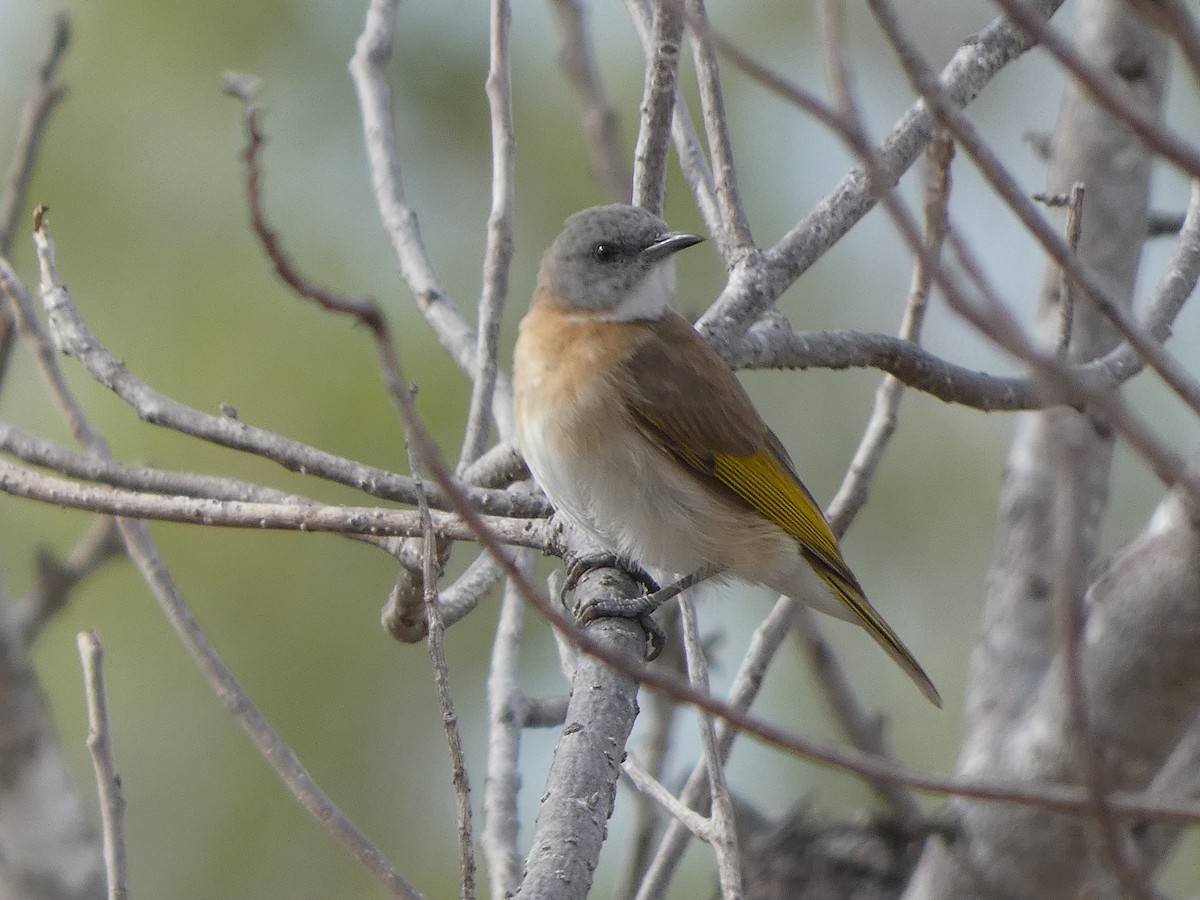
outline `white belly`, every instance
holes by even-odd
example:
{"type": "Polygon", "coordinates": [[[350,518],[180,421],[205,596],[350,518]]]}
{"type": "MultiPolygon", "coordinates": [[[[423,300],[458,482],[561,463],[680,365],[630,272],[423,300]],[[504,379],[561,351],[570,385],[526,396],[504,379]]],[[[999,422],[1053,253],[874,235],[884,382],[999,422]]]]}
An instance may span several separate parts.
{"type": "Polygon", "coordinates": [[[689,574],[709,565],[721,565],[732,575],[802,598],[822,609],[827,605],[811,595],[826,593],[799,554],[796,541],[772,523],[688,473],[680,463],[668,457],[639,433],[631,422],[595,432],[582,450],[568,436],[563,422],[554,416],[518,416],[518,440],[532,473],[555,506],[607,548],[634,562],[678,574],[689,574]]]}

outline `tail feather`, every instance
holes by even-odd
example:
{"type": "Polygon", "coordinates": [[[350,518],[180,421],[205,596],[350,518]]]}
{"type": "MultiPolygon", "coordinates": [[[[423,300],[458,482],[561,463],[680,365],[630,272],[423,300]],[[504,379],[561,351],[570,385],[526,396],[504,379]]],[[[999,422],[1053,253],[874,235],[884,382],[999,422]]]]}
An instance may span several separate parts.
{"type": "Polygon", "coordinates": [[[884,619],[870,603],[851,574],[849,578],[820,561],[809,558],[817,574],[826,583],[859,623],[884,651],[901,667],[927,699],[939,708],[943,706],[942,698],[929,677],[912,654],[884,619]]]}

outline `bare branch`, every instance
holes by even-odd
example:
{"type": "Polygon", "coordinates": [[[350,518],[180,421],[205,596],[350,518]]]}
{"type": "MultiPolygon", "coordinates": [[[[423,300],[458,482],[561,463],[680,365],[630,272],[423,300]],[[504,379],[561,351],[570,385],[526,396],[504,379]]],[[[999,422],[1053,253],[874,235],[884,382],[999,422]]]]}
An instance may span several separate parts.
{"type": "Polygon", "coordinates": [[[619,117],[608,98],[601,81],[586,20],[586,10],[581,0],[549,0],[556,15],[563,38],[559,59],[569,82],[578,96],[583,110],[583,124],[592,172],[610,202],[626,202],[631,196],[632,178],[622,150],[619,135],[619,117]]]}
{"type": "MultiPolygon", "coordinates": [[[[720,228],[720,217],[716,197],[716,189],[713,176],[687,110],[682,91],[676,86],[673,115],[671,119],[671,133],[683,176],[691,191],[695,202],[710,233],[716,233],[720,228]]],[[[659,46],[654,35],[650,0],[626,0],[626,8],[637,31],[648,66],[654,65],[659,46]]],[[[655,8],[678,5],[672,0],[661,0],[655,8]]]]}
{"type": "Polygon", "coordinates": [[[4,848],[4,860],[0,872],[0,895],[15,898],[28,897],[31,885],[48,900],[93,900],[104,896],[106,882],[100,835],[93,829],[88,811],[67,767],[26,636],[25,618],[14,604],[0,596],[0,709],[0,796],[0,833],[4,848]]]}
{"type": "MultiPolygon", "coordinates": [[[[392,53],[398,0],[372,0],[349,67],[358,97],[374,192],[381,220],[398,262],[401,274],[412,292],[419,308],[433,329],[439,341],[462,371],[470,377],[477,371],[476,353],[477,339],[447,296],[424,247],[414,210],[407,204],[394,137],[391,92],[385,69],[392,53]]],[[[508,380],[502,373],[497,375],[493,399],[493,413],[500,435],[506,436],[512,433],[512,391],[508,380]]]]}
{"type": "MultiPolygon", "coordinates": [[[[696,326],[727,359],[731,346],[813,262],[855,225],[875,204],[876,198],[862,168],[854,169],[759,260],[736,267],[721,295],[696,326]]],[[[1032,43],[1002,17],[966,41],[943,70],[939,78],[949,102],[961,107],[969,103],[1002,68],[1028,50],[1032,43]]],[[[912,106],[893,127],[872,155],[878,169],[891,185],[916,161],[934,134],[934,120],[922,102],[912,106]]],[[[1039,0],[1030,4],[1034,14],[1048,17],[1063,0],[1039,0]]]]}
{"type": "MultiPolygon", "coordinates": [[[[1122,82],[1090,61],[1042,17],[1031,13],[1026,4],[1012,0],[994,0],[1013,22],[1075,77],[1075,82],[1100,107],[1125,124],[1144,141],[1147,146],[1179,167],[1193,178],[1200,178],[1200,150],[1166,128],[1155,115],[1123,95],[1118,85],[1122,82]]],[[[1150,76],[1148,72],[1139,70],[1137,60],[1117,61],[1125,80],[1138,80],[1150,76]]],[[[1153,41],[1165,40],[1165,36],[1154,34],[1153,41]]]]}
{"type": "MultiPolygon", "coordinates": [[[[517,898],[553,897],[557,900],[581,900],[587,896],[611,814],[623,750],[637,714],[637,682],[589,653],[578,660],[567,715],[567,724],[558,741],[546,784],[553,787],[544,794],[517,898]],[[569,843],[560,839],[570,834],[569,843]]],[[[615,655],[637,660],[643,654],[646,638],[642,627],[632,620],[600,618],[587,627],[587,634],[615,655]]],[[[586,583],[612,570],[596,570],[583,575],[580,588],[587,590],[586,583]]],[[[622,575],[626,596],[636,596],[638,586],[622,575]]]]}
{"type": "MultiPolygon", "coordinates": [[[[699,86],[702,116],[712,163],[721,228],[715,233],[722,259],[729,264],[739,260],[754,252],[755,247],[738,186],[727,117],[720,83],[716,53],[710,37],[703,0],[684,0],[692,36],[693,57],[699,86]]],[[[679,0],[669,0],[668,5],[673,5],[679,0]]]]}
{"type": "MultiPolygon", "coordinates": [[[[513,252],[513,203],[515,172],[515,139],[513,134],[511,84],[509,68],[509,37],[511,14],[509,0],[492,0],[490,7],[490,66],[486,84],[492,135],[492,206],[488,221],[488,233],[483,270],[483,286],[478,307],[476,362],[467,422],[460,459],[460,469],[480,457],[488,446],[489,422],[499,370],[498,347],[503,310],[508,295],[509,273],[513,252]]],[[[511,436],[503,431],[501,437],[511,436]]]]}
{"type": "MultiPolygon", "coordinates": [[[[518,850],[519,823],[518,799],[521,783],[518,762],[522,727],[528,724],[525,709],[528,705],[517,681],[518,656],[523,630],[524,600],[509,582],[504,590],[490,662],[487,683],[488,707],[488,751],[483,793],[483,824],[481,844],[487,862],[491,897],[500,898],[515,894],[521,882],[522,858],[518,850]]],[[[522,572],[527,573],[532,569],[528,553],[517,560],[522,572]]]]}
{"type": "MultiPolygon", "coordinates": [[[[748,709],[755,699],[765,677],[766,670],[790,629],[799,602],[782,596],[755,630],[729,691],[729,703],[739,709],[748,709]]],[[[687,846],[689,832],[681,823],[671,822],[668,826],[648,867],[637,895],[637,900],[649,900],[662,896],[670,882],[687,846]]],[[[701,760],[694,768],[679,796],[679,801],[687,807],[706,813],[709,799],[708,770],[701,760]]],[[[722,766],[727,760],[737,733],[726,720],[718,725],[717,738],[719,754],[722,766]]]]}
{"type": "MultiPolygon", "coordinates": [[[[129,557],[134,562],[176,634],[202,670],[217,695],[298,802],[377,878],[394,897],[416,900],[421,896],[386,858],[318,787],[280,736],[274,731],[219,657],[174,586],[173,580],[157,551],[146,523],[123,517],[116,522],[129,557]]],[[[67,333],[65,308],[71,303],[57,277],[53,246],[43,209],[35,218],[34,240],[42,279],[41,290],[52,325],[57,325],[56,337],[62,338],[67,333]]],[[[90,452],[107,458],[108,446],[81,415],[68,423],[90,452]]],[[[26,325],[40,345],[47,343],[35,319],[26,325]]],[[[68,394],[70,402],[63,405],[71,409],[79,407],[73,396],[68,394]]],[[[57,361],[52,357],[49,362],[57,369],[57,361]]],[[[64,385],[60,372],[54,377],[64,385]]]]}
{"type": "MultiPolygon", "coordinates": [[[[287,468],[350,486],[376,497],[413,504],[417,501],[411,479],[322,451],[247,424],[230,415],[210,416],[169,398],[139,380],[97,340],[80,317],[68,292],[60,285],[44,298],[56,343],[85,366],[94,379],[129,403],[143,420],[224,446],[260,455],[287,468]]],[[[519,515],[523,507],[535,516],[549,515],[550,505],[534,493],[467,489],[471,502],[484,511],[519,515]]],[[[0,258],[0,285],[19,309],[19,321],[31,321],[35,314],[30,297],[9,265],[0,258]]],[[[37,329],[32,339],[45,376],[51,384],[58,383],[57,358],[53,347],[37,329]]],[[[82,410],[72,408],[73,400],[62,383],[56,393],[69,421],[81,421],[82,410]]],[[[445,492],[432,484],[428,488],[430,506],[447,509],[451,504],[445,492]]]]}
{"type": "MultiPolygon", "coordinates": [[[[632,203],[661,215],[663,210],[668,146],[678,90],[677,74],[683,31],[683,22],[675,3],[657,0],[653,4],[653,22],[647,63],[638,135],[635,151],[632,203]]],[[[640,8],[643,0],[629,0],[640,8]]]]}
{"type": "MultiPolygon", "coordinates": [[[[898,336],[900,340],[915,344],[919,342],[933,276],[932,268],[936,268],[947,229],[947,208],[950,190],[950,163],[953,157],[953,144],[943,136],[932,143],[927,153],[927,168],[924,207],[923,252],[917,259],[898,336]]],[[[826,511],[835,534],[842,534],[866,501],[870,484],[898,423],[898,410],[905,386],[896,376],[887,375],[877,390],[872,413],[843,483],[826,511]]]]}
{"type": "Polygon", "coordinates": [[[103,665],[103,647],[95,630],[77,634],[77,644],[82,663],[89,728],[86,744],[91,755],[98,789],[103,835],[108,900],[125,900],[129,896],[124,819],[126,803],[121,780],[116,768],[108,710],[103,665]]]}
{"type": "Polygon", "coordinates": [[[51,114],[59,101],[66,95],[67,89],[57,78],[58,67],[68,47],[70,39],[70,19],[64,12],[55,17],[51,44],[39,68],[39,81],[21,112],[16,149],[11,161],[0,192],[0,258],[9,256],[13,240],[25,202],[28,185],[31,179],[41,142],[51,114]]]}
{"type": "Polygon", "coordinates": [[[112,520],[107,517],[97,517],[64,560],[57,559],[47,548],[39,551],[37,558],[38,578],[19,611],[20,624],[19,628],[24,642],[31,646],[48,620],[65,606],[69,596],[76,586],[106,563],[121,554],[122,546],[112,520]]]}
{"type": "MultiPolygon", "coordinates": [[[[363,534],[379,536],[418,536],[422,533],[419,512],[376,507],[358,507],[262,502],[218,501],[202,497],[170,497],[157,494],[80,485],[25,470],[0,459],[0,491],[61,506],[110,515],[213,526],[363,534]]],[[[521,520],[482,516],[482,521],[508,544],[540,548],[546,546],[548,538],[545,520],[521,520]]],[[[471,540],[475,533],[454,514],[438,512],[432,514],[437,535],[456,540],[471,540]]]]}
{"type": "Polygon", "coordinates": [[[1093,804],[1092,821],[1083,823],[1092,832],[1104,867],[1114,875],[1130,900],[1149,900],[1150,894],[1142,874],[1136,871],[1126,836],[1115,821],[1108,804],[1110,777],[1098,746],[1083,673],[1084,596],[1088,566],[1094,552],[1088,532],[1095,528],[1091,521],[1093,511],[1084,505],[1093,502],[1095,490],[1085,483],[1095,475],[1087,470],[1092,448],[1088,437],[1060,416],[1050,422],[1056,479],[1053,501],[1053,524],[1057,535],[1050,553],[1053,578],[1053,613],[1061,677],[1060,686],[1065,699],[1071,747],[1081,782],[1087,787],[1093,804]]]}
{"type": "MultiPolygon", "coordinates": [[[[742,878],[738,856],[737,838],[732,802],[725,777],[724,763],[715,737],[712,718],[701,713],[698,717],[701,739],[702,759],[708,774],[712,830],[711,842],[717,860],[718,882],[722,897],[728,900],[742,897],[742,878]]],[[[685,595],[679,601],[689,683],[706,693],[709,689],[707,664],[701,642],[693,602],[685,595]]]]}
{"type": "Polygon", "coordinates": [[[428,630],[427,646],[431,659],[436,690],[449,752],[456,811],[457,830],[459,843],[460,900],[474,900],[476,893],[469,782],[455,708],[449,685],[449,670],[445,654],[444,639],[445,631],[439,611],[437,584],[442,573],[429,505],[424,501],[423,484],[418,475],[420,463],[409,447],[409,465],[418,481],[418,510],[422,524],[423,565],[422,574],[423,591],[428,630]]]}
{"type": "MultiPolygon", "coordinates": [[[[1037,209],[983,139],[945,94],[932,67],[920,54],[911,38],[905,33],[892,7],[883,0],[869,0],[869,5],[895,49],[912,82],[938,118],[975,163],[987,182],[1050,256],[1077,285],[1084,295],[1176,394],[1200,415],[1200,383],[1157,345],[1152,336],[1141,330],[1128,311],[1109,298],[1110,285],[1102,272],[1093,272],[1083,265],[1037,209]]],[[[1161,108],[1166,83],[1165,44],[1161,36],[1144,29],[1127,43],[1128,54],[1140,61],[1136,66],[1116,59],[1111,75],[1128,93],[1121,103],[1142,115],[1143,107],[1161,108]]],[[[1148,178],[1149,156],[1143,152],[1136,177],[1143,181],[1148,178]]],[[[1114,141],[1127,146],[1132,140],[1122,129],[1113,136],[1114,141]]],[[[1139,236],[1146,233],[1144,210],[1138,217],[1136,229],[1139,236]]],[[[1129,252],[1140,253],[1141,243],[1137,240],[1121,245],[1129,252]]]]}

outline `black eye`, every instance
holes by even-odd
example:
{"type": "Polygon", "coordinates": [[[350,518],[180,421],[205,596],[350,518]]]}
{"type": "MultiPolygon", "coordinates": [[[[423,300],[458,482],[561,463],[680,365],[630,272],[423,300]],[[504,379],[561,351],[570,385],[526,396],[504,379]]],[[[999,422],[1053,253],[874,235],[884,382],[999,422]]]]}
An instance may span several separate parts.
{"type": "Polygon", "coordinates": [[[592,249],[592,255],[595,260],[602,263],[609,263],[615,260],[618,255],[618,250],[616,246],[610,243],[600,242],[595,245],[592,249]]]}

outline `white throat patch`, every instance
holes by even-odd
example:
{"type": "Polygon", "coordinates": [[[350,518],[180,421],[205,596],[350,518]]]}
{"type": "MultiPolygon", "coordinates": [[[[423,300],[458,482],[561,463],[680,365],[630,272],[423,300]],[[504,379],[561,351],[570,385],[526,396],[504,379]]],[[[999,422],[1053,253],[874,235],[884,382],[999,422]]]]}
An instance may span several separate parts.
{"type": "Polygon", "coordinates": [[[606,315],[602,316],[605,320],[620,322],[659,319],[670,304],[675,290],[675,264],[672,256],[656,264],[628,293],[619,304],[606,315]]]}

